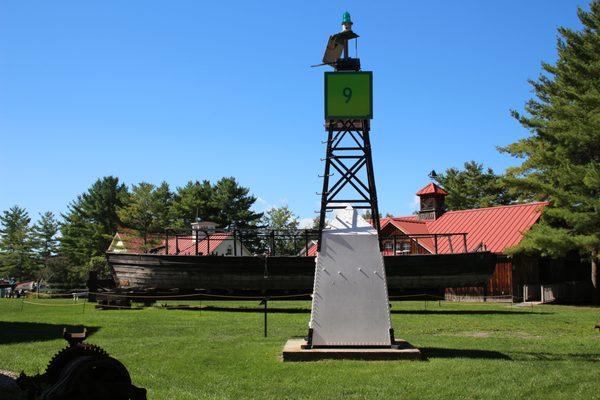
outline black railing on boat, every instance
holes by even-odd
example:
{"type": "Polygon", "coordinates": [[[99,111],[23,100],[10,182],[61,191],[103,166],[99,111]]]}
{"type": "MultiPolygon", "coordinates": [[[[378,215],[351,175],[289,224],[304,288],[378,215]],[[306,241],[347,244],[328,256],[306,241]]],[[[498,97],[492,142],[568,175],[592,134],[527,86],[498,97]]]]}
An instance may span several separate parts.
{"type": "MultiPolygon", "coordinates": [[[[467,238],[467,233],[461,232],[459,233],[437,233],[415,234],[404,234],[404,233],[387,236],[382,238],[384,244],[383,249],[384,255],[402,255],[418,253],[419,247],[430,253],[436,254],[445,253],[465,253],[469,252],[467,238]],[[409,244],[408,248],[404,248],[401,244],[409,244]],[[411,243],[415,244],[415,248],[412,248],[411,243]]],[[[473,251],[479,251],[479,249],[473,251]]]]}
{"type": "MultiPolygon", "coordinates": [[[[154,254],[179,255],[223,255],[230,256],[253,255],[282,256],[314,256],[316,252],[316,246],[319,235],[318,230],[312,229],[290,230],[274,230],[262,228],[228,229],[178,229],[170,228],[159,234],[142,234],[130,231],[127,238],[121,237],[125,241],[130,240],[131,244],[124,247],[130,252],[136,252],[154,254]]],[[[381,238],[383,245],[383,254],[387,256],[397,256],[428,253],[433,254],[468,253],[467,233],[443,233],[409,234],[397,233],[381,238]]],[[[470,251],[479,251],[481,246],[470,251]]]]}
{"type": "Polygon", "coordinates": [[[313,229],[291,230],[275,230],[260,228],[234,229],[225,230],[221,229],[211,229],[207,230],[195,229],[174,229],[170,228],[165,230],[164,239],[160,245],[147,252],[154,253],[194,255],[230,255],[234,256],[258,254],[273,255],[307,255],[318,238],[318,231],[313,229]],[[217,248],[224,242],[228,244],[225,251],[217,252],[217,248]]]}

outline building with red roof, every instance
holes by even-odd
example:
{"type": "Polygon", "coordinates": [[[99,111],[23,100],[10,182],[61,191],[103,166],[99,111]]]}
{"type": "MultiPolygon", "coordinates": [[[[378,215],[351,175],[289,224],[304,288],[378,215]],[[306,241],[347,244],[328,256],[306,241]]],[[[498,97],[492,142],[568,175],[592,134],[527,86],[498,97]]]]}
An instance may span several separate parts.
{"type": "Polygon", "coordinates": [[[446,297],[511,297],[517,300],[527,296],[527,286],[539,288],[542,283],[554,283],[567,280],[576,281],[583,278],[586,268],[577,260],[548,260],[538,256],[524,255],[510,256],[508,250],[519,244],[528,230],[539,220],[548,202],[536,202],[475,209],[451,211],[446,210],[445,201],[446,191],[434,183],[430,183],[416,193],[420,199],[420,207],[416,215],[381,219],[381,236],[385,255],[429,254],[445,254],[486,250],[498,254],[498,262],[494,273],[485,288],[446,288],[446,297]]]}
{"type": "Polygon", "coordinates": [[[186,255],[235,255],[251,255],[251,252],[242,244],[238,238],[234,238],[232,232],[217,232],[214,225],[206,226],[198,226],[194,223],[190,235],[175,235],[170,237],[163,235],[147,235],[145,236],[134,230],[122,228],[115,235],[107,251],[115,253],[129,253],[138,254],[149,253],[153,254],[186,255]]]}

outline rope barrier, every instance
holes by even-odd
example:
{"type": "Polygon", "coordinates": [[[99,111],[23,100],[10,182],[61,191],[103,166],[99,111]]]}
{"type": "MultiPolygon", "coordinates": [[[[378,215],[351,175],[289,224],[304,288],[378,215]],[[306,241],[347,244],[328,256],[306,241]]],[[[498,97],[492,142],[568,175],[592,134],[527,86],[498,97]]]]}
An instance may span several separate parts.
{"type": "Polygon", "coordinates": [[[270,299],[279,299],[303,297],[307,297],[312,296],[312,293],[299,294],[293,295],[280,295],[272,296],[274,295],[252,296],[239,296],[225,295],[202,293],[159,296],[139,295],[134,295],[100,292],[88,292],[92,295],[100,295],[115,298],[138,299],[146,299],[150,300],[154,299],[158,300],[163,299],[175,299],[197,297],[225,298],[236,299],[262,300],[267,297],[270,299]]]}
{"type": "Polygon", "coordinates": [[[98,304],[94,307],[99,308],[110,308],[129,309],[133,309],[140,310],[144,308],[142,307],[135,307],[135,308],[119,305],[112,305],[98,304]]]}
{"type": "Polygon", "coordinates": [[[23,301],[23,303],[34,305],[52,307],[62,307],[77,306],[82,307],[82,304],[84,303],[72,304],[49,304],[26,301],[23,301]]]}
{"type": "MultiPolygon", "coordinates": [[[[82,297],[89,295],[104,296],[111,298],[140,299],[153,300],[171,299],[194,298],[202,297],[228,299],[249,300],[263,300],[266,296],[270,299],[286,299],[306,297],[311,297],[313,293],[308,293],[289,295],[283,295],[239,296],[220,294],[198,293],[170,295],[134,295],[118,293],[102,292],[77,292],[73,293],[62,293],[48,294],[44,293],[42,297],[37,297],[37,299],[44,298],[56,298],[77,296],[82,297]]],[[[446,297],[429,294],[411,294],[407,295],[402,295],[388,296],[389,300],[413,298],[422,298],[438,300],[446,300],[446,297]]],[[[507,295],[500,295],[496,296],[457,296],[460,302],[461,297],[469,298],[474,297],[479,297],[491,300],[498,299],[511,299],[515,296],[507,295]]]]}

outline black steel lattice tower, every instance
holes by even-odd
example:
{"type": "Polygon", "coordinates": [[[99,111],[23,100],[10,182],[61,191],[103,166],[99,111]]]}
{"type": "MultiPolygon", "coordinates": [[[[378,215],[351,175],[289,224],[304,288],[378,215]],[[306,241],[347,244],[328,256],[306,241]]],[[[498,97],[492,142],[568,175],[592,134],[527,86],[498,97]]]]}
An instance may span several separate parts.
{"type": "MultiPolygon", "coordinates": [[[[326,212],[335,209],[344,208],[349,205],[356,209],[365,209],[370,211],[373,225],[379,234],[380,222],[372,159],[372,155],[370,139],[370,120],[327,120],[326,125],[328,133],[323,182],[323,189],[321,195],[321,204],[319,224],[319,240],[325,224],[326,212]],[[346,145],[348,138],[352,142],[351,146],[346,145]]],[[[318,249],[320,251],[320,239],[318,249]]]]}

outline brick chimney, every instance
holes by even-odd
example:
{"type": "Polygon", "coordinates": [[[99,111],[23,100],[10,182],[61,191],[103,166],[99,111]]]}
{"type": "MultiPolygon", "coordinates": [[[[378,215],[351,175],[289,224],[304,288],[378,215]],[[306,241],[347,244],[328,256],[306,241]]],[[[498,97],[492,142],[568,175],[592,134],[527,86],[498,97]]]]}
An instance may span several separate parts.
{"type": "Polygon", "coordinates": [[[416,195],[420,197],[420,208],[418,214],[419,220],[435,220],[441,216],[446,210],[445,203],[445,197],[448,193],[442,188],[432,182],[417,192],[416,195]]]}

